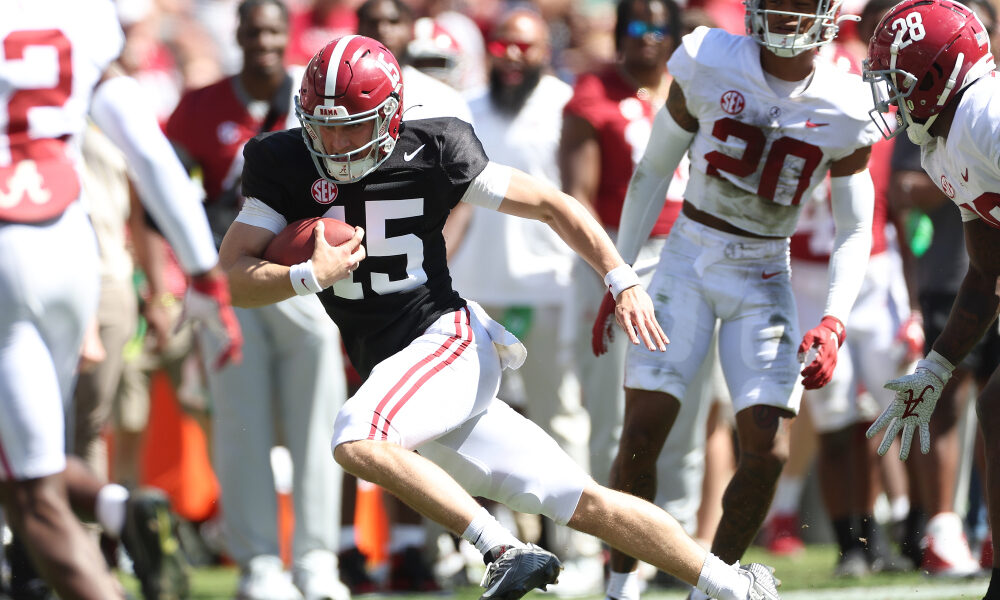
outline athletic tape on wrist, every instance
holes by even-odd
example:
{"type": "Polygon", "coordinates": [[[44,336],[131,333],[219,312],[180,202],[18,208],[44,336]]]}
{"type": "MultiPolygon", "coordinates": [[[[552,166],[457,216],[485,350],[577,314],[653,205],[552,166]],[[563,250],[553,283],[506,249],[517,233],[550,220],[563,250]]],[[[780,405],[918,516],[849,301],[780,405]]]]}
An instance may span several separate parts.
{"type": "Polygon", "coordinates": [[[930,371],[946,384],[952,373],[955,368],[954,364],[942,355],[932,349],[924,359],[918,362],[917,368],[924,368],[930,371]]]}
{"type": "Polygon", "coordinates": [[[631,266],[624,264],[609,271],[604,277],[604,281],[612,295],[616,300],[622,291],[629,288],[640,284],[639,278],[631,266]]]}
{"type": "Polygon", "coordinates": [[[313,294],[320,292],[323,288],[316,277],[312,267],[311,259],[304,262],[291,266],[289,271],[291,283],[296,294],[301,296],[313,294]]]}

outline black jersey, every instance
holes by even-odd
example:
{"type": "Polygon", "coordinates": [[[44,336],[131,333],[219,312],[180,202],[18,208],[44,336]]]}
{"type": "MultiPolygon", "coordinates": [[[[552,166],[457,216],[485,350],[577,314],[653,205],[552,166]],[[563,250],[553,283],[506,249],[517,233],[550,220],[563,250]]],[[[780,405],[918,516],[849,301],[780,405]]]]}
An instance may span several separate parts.
{"type": "Polygon", "coordinates": [[[405,122],[392,155],[381,166],[360,181],[345,185],[332,183],[320,177],[303,140],[301,128],[259,135],[245,145],[242,195],[258,199],[284,216],[290,222],[319,215],[336,218],[365,229],[364,244],[368,255],[351,275],[318,294],[328,314],[338,324],[353,365],[366,379],[376,364],[407,346],[441,315],[462,308],[466,303],[452,288],[442,230],[450,210],[459,202],[471,181],[485,169],[488,159],[470,124],[456,118],[438,118],[405,122]]]}

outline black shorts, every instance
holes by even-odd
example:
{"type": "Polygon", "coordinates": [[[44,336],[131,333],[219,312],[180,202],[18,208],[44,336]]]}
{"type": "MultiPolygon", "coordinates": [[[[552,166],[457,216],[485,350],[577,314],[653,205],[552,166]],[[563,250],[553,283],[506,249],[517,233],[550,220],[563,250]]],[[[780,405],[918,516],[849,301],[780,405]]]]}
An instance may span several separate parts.
{"type": "MultiPolygon", "coordinates": [[[[1000,363],[1000,335],[998,331],[995,321],[959,366],[973,373],[976,378],[984,381],[989,378],[1000,363]]],[[[925,343],[925,353],[930,351],[933,343],[940,334],[950,314],[955,295],[946,293],[922,293],[919,299],[924,321],[925,343]]]]}

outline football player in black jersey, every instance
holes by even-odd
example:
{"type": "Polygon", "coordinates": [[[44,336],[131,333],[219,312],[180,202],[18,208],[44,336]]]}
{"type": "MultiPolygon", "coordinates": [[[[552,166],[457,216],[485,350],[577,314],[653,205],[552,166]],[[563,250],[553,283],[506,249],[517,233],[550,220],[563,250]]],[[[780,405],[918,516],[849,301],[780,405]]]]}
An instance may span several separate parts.
{"type": "Polygon", "coordinates": [[[377,41],[358,35],[330,41],[308,64],[295,106],[302,128],[260,135],[246,145],[243,178],[244,207],[223,241],[220,256],[230,275],[234,304],[253,307],[315,292],[342,333],[350,358],[366,381],[338,413],[333,442],[335,459],[350,473],[386,488],[412,507],[475,544],[489,564],[483,598],[514,599],[556,580],[560,565],[554,554],[520,542],[472,498],[489,497],[520,511],[539,513],[595,536],[721,599],[777,598],[770,570],[758,564],[736,570],[704,550],[666,512],[643,500],[599,486],[539,428],[496,398],[502,368],[516,368],[526,359],[522,344],[474,303],[464,300],[451,288],[442,229],[451,208],[462,201],[546,222],[602,275],[617,300],[616,319],[633,343],[664,351],[668,340],[655,320],[651,301],[600,225],[573,198],[521,172],[489,161],[469,124],[453,118],[401,121],[403,84],[395,57],[377,41]],[[269,241],[291,221],[314,216],[334,217],[357,227],[353,240],[330,247],[318,226],[312,259],[289,268],[260,258],[269,241]]]}

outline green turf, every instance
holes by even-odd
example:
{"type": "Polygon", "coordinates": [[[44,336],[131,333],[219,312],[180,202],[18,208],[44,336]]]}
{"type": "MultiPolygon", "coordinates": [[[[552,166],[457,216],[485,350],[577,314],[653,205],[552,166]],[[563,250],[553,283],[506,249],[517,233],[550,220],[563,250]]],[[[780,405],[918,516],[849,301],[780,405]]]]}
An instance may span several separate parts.
{"type": "MultiPolygon", "coordinates": [[[[888,574],[873,575],[860,579],[836,579],[831,576],[836,559],[836,549],[832,546],[809,546],[803,554],[789,558],[775,558],[755,547],[747,553],[746,562],[762,562],[775,567],[777,576],[783,581],[779,592],[795,599],[837,599],[841,592],[845,598],[871,600],[901,600],[925,598],[936,600],[979,600],[986,589],[986,579],[951,582],[928,578],[920,573],[888,574]],[[949,589],[962,589],[951,595],[949,589]]],[[[192,581],[192,600],[231,600],[236,587],[237,573],[234,568],[212,567],[195,569],[192,581]]],[[[642,596],[646,600],[672,600],[685,598],[683,592],[657,589],[652,589],[642,596]]],[[[476,600],[482,590],[475,585],[457,589],[447,597],[457,600],[476,600]]],[[[393,594],[364,596],[373,600],[388,598],[395,600],[427,598],[428,595],[393,594]]],[[[123,580],[127,588],[139,598],[138,589],[134,578],[125,576],[123,580]]],[[[537,599],[547,597],[537,593],[532,595],[537,599]]]]}

